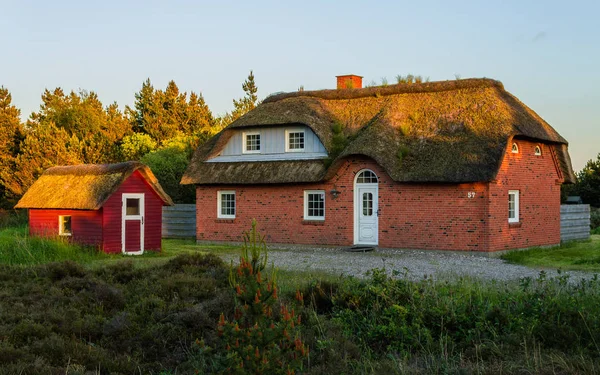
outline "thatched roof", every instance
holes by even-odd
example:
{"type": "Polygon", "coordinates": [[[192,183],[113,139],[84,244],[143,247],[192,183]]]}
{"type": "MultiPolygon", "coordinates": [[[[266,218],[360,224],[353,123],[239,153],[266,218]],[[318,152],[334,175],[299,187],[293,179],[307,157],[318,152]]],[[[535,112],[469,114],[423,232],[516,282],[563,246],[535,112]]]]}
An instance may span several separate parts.
{"type": "Polygon", "coordinates": [[[153,174],[149,167],[139,162],[131,161],[117,164],[60,166],[47,169],[40,177],[28,190],[15,207],[16,208],[59,209],[81,209],[94,210],[99,209],[127,178],[137,171],[142,175],[151,187],[163,201],[165,205],[173,205],[171,198],[166,194],[153,174]]]}
{"type": "Polygon", "coordinates": [[[347,156],[364,154],[378,162],[396,182],[443,182],[456,183],[494,180],[508,144],[513,138],[522,138],[544,143],[553,148],[565,182],[575,182],[567,147],[568,142],[537,114],[505,90],[500,82],[489,79],[466,79],[461,80],[412,84],[402,84],[360,89],[305,91],[277,94],[267,98],[256,108],[234,122],[197,150],[182,180],[183,184],[242,184],[321,181],[331,177],[347,156]],[[233,168],[230,163],[205,162],[218,155],[238,128],[301,124],[310,127],[323,143],[332,160],[303,162],[304,170],[294,162],[240,162],[233,168]],[[296,166],[294,171],[286,169],[288,164],[296,166]],[[258,180],[252,173],[258,173],[262,179],[258,180]],[[318,169],[314,163],[322,163],[318,169]],[[341,128],[342,133],[334,133],[341,128]]]}

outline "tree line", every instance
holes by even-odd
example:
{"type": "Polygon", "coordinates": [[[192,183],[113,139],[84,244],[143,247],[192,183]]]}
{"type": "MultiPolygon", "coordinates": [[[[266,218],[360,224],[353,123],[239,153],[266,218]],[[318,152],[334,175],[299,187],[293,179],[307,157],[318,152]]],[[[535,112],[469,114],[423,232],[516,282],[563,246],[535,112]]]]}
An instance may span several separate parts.
{"type": "Polygon", "coordinates": [[[194,201],[194,187],[179,186],[179,181],[195,148],[258,104],[257,88],[252,70],[242,85],[244,97],[233,100],[233,110],[221,116],[214,116],[200,92],[181,92],[174,81],[170,81],[164,90],[154,87],[149,78],[143,83],[132,107],[126,106],[122,112],[116,103],[104,105],[93,91],[80,90],[67,93],[60,88],[44,91],[41,97],[42,102],[38,111],[32,113],[25,122],[21,122],[21,110],[12,103],[12,97],[9,89],[0,85],[0,207],[11,208],[46,168],[59,165],[115,163],[130,160],[140,160],[149,165],[165,189],[176,202],[189,203],[194,201]]]}
{"type": "Polygon", "coordinates": [[[589,204],[595,208],[600,208],[600,152],[595,160],[591,159],[587,162],[583,169],[576,174],[576,183],[571,185],[563,185],[561,192],[563,203],[568,196],[580,196],[584,204],[589,204]]]}

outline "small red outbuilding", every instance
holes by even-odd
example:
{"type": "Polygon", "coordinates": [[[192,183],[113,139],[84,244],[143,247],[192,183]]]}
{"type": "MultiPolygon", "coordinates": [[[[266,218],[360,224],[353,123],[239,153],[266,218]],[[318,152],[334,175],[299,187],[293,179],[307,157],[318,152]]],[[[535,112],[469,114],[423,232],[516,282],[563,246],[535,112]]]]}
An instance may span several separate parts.
{"type": "Polygon", "coordinates": [[[63,166],[48,168],[29,189],[14,208],[29,208],[29,235],[68,237],[74,242],[98,247],[108,253],[142,254],[146,250],[161,250],[162,205],[173,205],[171,198],[166,194],[148,166],[138,162],[126,162],[116,164],[63,166]]]}

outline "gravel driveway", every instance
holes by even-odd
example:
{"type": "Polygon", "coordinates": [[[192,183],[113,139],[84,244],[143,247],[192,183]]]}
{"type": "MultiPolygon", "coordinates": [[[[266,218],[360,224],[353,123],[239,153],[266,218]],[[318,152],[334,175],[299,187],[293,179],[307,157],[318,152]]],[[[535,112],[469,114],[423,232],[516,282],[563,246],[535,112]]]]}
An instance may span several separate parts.
{"type": "MultiPolygon", "coordinates": [[[[406,270],[409,279],[420,279],[426,275],[438,279],[447,279],[459,276],[467,276],[489,280],[498,280],[502,281],[517,280],[523,277],[538,277],[543,268],[533,268],[510,264],[501,259],[474,255],[465,255],[453,252],[448,252],[407,250],[377,249],[371,252],[361,253],[346,252],[339,248],[321,248],[290,247],[283,249],[269,249],[269,264],[273,263],[275,267],[280,269],[313,272],[325,272],[337,275],[350,275],[360,277],[364,277],[367,271],[374,268],[385,268],[390,272],[396,270],[404,275],[406,270]]],[[[569,274],[572,281],[592,277],[592,273],[577,271],[563,271],[562,274],[569,274]]],[[[544,269],[549,277],[557,276],[557,271],[553,269],[544,269]]]]}

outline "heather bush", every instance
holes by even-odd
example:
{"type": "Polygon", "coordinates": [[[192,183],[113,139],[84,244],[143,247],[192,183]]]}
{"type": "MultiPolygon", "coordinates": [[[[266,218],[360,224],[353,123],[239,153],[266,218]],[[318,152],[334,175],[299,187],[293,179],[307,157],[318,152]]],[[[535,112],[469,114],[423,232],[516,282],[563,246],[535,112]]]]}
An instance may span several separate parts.
{"type": "Polygon", "coordinates": [[[233,300],[227,291],[228,281],[227,269],[220,259],[212,255],[195,254],[174,259],[162,265],[139,268],[131,259],[95,269],[85,268],[73,262],[52,263],[38,266],[0,266],[0,374],[61,374],[70,373],[131,374],[135,373],[156,374],[166,370],[174,371],[185,362],[196,338],[214,337],[214,325],[221,311],[233,309],[233,300]]]}

